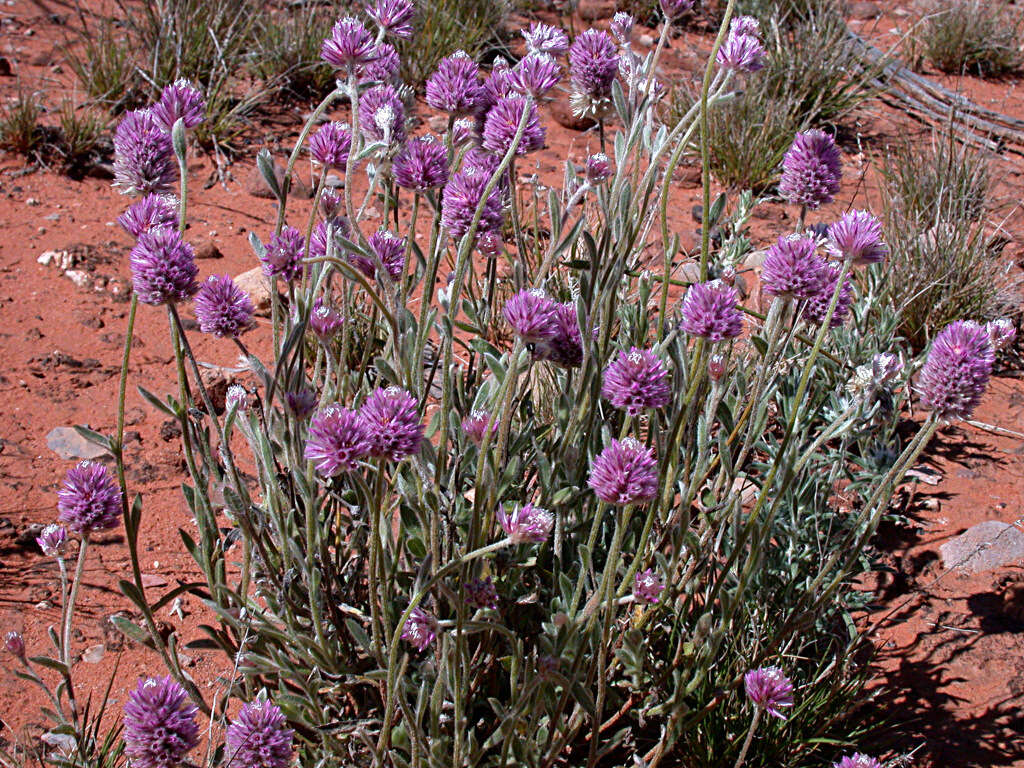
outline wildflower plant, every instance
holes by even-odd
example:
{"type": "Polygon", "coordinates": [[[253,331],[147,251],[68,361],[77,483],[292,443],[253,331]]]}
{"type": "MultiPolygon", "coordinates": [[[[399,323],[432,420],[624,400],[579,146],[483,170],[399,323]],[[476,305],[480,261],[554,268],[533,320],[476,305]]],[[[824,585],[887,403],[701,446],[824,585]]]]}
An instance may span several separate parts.
{"type": "MultiPolygon", "coordinates": [[[[265,765],[285,765],[294,744],[300,764],[338,763],[419,766],[673,765],[683,755],[705,754],[708,766],[737,761],[736,733],[751,725],[747,694],[758,712],[786,714],[787,739],[774,739],[777,715],[763,726],[765,760],[788,765],[845,738],[839,724],[863,682],[851,668],[852,641],[834,629],[854,600],[847,588],[895,486],[943,421],[964,416],[984,387],[991,364],[989,330],[956,332],[928,358],[925,401],[934,412],[887,466],[868,473],[858,448],[886,394],[903,387],[898,354],[849,343],[846,325],[862,320],[850,275],[885,249],[839,232],[830,250],[800,232],[780,241],[766,278],[773,287],[767,315],[746,318],[731,280],[753,198],[745,194],[720,245],[705,230],[693,264],[701,280],[688,288],[677,279],[678,236],[668,212],[674,170],[694,146],[700,146],[708,220],[726,220],[724,198],[710,204],[708,116],[728,95],[748,41],[719,58],[731,35],[756,35],[749,21],[732,31],[730,2],[707,66],[700,100],[672,125],[659,122],[657,66],[667,35],[644,57],[608,37],[578,35],[573,45],[550,29],[525,30],[531,49],[554,60],[602,127],[601,148],[580,168],[566,157],[563,186],[539,196],[516,167],[544,138],[536,87],[514,87],[514,69],[497,63],[489,74],[451,50],[427,88],[449,128],[435,140],[411,137],[393,87],[366,83],[361,74],[388,38],[407,40],[407,4],[381,1],[334,26],[322,49],[338,84],[309,117],[279,179],[267,149],[257,163],[278,202],[276,220],[249,238],[271,284],[271,358],[262,360],[244,342],[251,306],[224,277],[198,286],[185,234],[188,217],[187,120],[182,115],[134,168],[126,155],[120,179],[178,180],[178,219],[170,225],[154,199],[126,220],[139,231],[129,327],[139,311],[166,313],[179,377],[174,396],[143,395],[181,425],[191,523],[181,535],[196,564],[198,585],[186,585],[212,612],[201,646],[217,648],[236,674],[227,694],[248,707],[227,725],[224,755],[259,752],[265,765]],[[195,294],[201,329],[246,360],[255,391],[233,386],[221,413],[206,392],[180,311],[195,294]],[[290,179],[309,142],[348,179],[338,197],[328,195],[322,173],[309,217],[288,212],[290,179]],[[322,154],[313,128],[325,117],[347,124],[345,147],[322,154]],[[829,508],[831,485],[852,476],[856,505],[844,516],[829,508]],[[661,273],[643,269],[651,246],[665,254],[661,273]],[[371,203],[382,208],[387,233],[363,215],[371,203]]],[[[132,332],[128,327],[116,434],[88,434],[115,456],[120,516],[96,471],[75,485],[96,492],[61,507],[66,523],[88,540],[86,528],[123,520],[133,571],[121,588],[142,615],[142,627],[121,621],[122,630],[156,650],[167,668],[157,714],[174,720],[177,742],[158,746],[137,737],[135,708],[125,723],[127,748],[175,761],[193,740],[188,718],[217,718],[213,703],[184,672],[178,645],[158,633],[153,612],[168,601],[142,582],[137,545],[145,504],[127,486],[122,443],[132,332]]],[[[840,170],[830,151],[800,178],[833,196],[840,170]]],[[[126,188],[144,201],[155,185],[131,182],[126,188]]],[[[665,2],[669,22],[689,5],[665,2]]]]}

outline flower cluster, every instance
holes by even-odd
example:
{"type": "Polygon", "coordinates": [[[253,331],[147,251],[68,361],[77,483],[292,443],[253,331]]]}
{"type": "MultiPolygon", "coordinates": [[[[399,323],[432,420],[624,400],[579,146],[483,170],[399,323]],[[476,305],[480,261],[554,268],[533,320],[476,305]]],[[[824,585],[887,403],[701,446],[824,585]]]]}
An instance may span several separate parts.
{"type": "Polygon", "coordinates": [[[195,720],[198,708],[187,701],[187,694],[182,686],[169,677],[144,679],[129,696],[124,708],[124,733],[125,753],[133,765],[139,768],[178,768],[188,752],[199,744],[199,727],[195,720]]]}
{"type": "Polygon", "coordinates": [[[739,305],[739,295],[735,289],[719,281],[699,283],[692,285],[685,295],[681,310],[682,318],[679,329],[693,336],[707,339],[714,342],[735,338],[742,334],[743,322],[743,315],[739,305]]]}
{"type": "Polygon", "coordinates": [[[652,351],[632,347],[629,352],[620,351],[618,358],[607,366],[604,372],[602,393],[615,407],[623,410],[632,415],[636,415],[649,408],[653,409],[662,408],[671,401],[671,392],[667,372],[661,359],[652,351]]]}
{"type": "Polygon", "coordinates": [[[120,490],[106,467],[92,461],[84,461],[68,470],[58,496],[59,521],[73,532],[83,534],[115,528],[119,524],[122,510],[120,490]]]}
{"type": "Polygon", "coordinates": [[[240,768],[285,768],[291,762],[293,733],[287,726],[285,718],[279,707],[262,700],[255,700],[244,705],[237,716],[227,729],[225,736],[225,765],[240,768]]]}
{"type": "Polygon", "coordinates": [[[254,307],[248,295],[238,287],[229,275],[210,276],[200,287],[195,296],[194,310],[202,332],[221,337],[235,338],[251,324],[254,312],[254,307]]]}
{"type": "Polygon", "coordinates": [[[613,439],[607,448],[593,460],[588,484],[600,500],[613,505],[625,505],[646,503],[654,498],[658,488],[657,465],[653,451],[632,438],[627,438],[621,441],[613,439]]]}
{"type": "Polygon", "coordinates": [[[548,539],[554,524],[552,513],[528,503],[514,509],[512,513],[507,514],[503,508],[498,511],[496,516],[499,523],[507,536],[516,544],[525,543],[543,543],[548,539]]]}
{"type": "Polygon", "coordinates": [[[831,202],[839,190],[841,175],[841,160],[839,151],[832,137],[816,128],[797,135],[792,145],[784,156],[782,174],[779,184],[779,193],[790,203],[801,205],[813,210],[824,204],[831,202]]]}
{"type": "Polygon", "coordinates": [[[776,667],[764,667],[747,672],[744,678],[744,683],[747,696],[755,706],[764,710],[776,718],[785,719],[780,708],[793,706],[793,685],[780,668],[776,667]]]}
{"type": "Polygon", "coordinates": [[[980,401],[990,377],[995,356],[986,327],[970,321],[957,321],[944,328],[935,338],[920,374],[918,384],[923,405],[944,421],[969,419],[980,401]]]}

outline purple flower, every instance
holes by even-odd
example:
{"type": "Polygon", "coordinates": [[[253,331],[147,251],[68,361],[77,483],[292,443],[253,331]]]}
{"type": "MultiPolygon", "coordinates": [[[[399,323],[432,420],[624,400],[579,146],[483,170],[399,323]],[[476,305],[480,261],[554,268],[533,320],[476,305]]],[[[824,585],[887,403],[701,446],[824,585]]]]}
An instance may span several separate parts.
{"type": "Polygon", "coordinates": [[[447,152],[444,145],[429,136],[411,139],[394,159],[392,169],[395,181],[400,188],[419,191],[445,186],[449,177],[447,152]]]}
{"type": "Polygon", "coordinates": [[[479,69],[475,61],[461,50],[441,60],[436,71],[429,76],[425,86],[427,103],[434,108],[456,115],[467,115],[472,113],[480,102],[482,90],[479,80],[479,69]]]}
{"type": "Polygon", "coordinates": [[[117,222],[127,233],[137,238],[142,234],[151,230],[172,227],[176,224],[177,214],[172,204],[166,197],[156,194],[150,194],[134,204],[118,217],[117,222]]]}
{"type": "Polygon", "coordinates": [[[569,51],[570,78],[574,91],[594,101],[605,99],[610,95],[612,83],[618,71],[619,58],[614,42],[607,33],[596,29],[588,29],[576,37],[569,51]]]}
{"type": "Polygon", "coordinates": [[[476,122],[473,118],[467,117],[457,119],[452,126],[451,132],[451,140],[453,147],[460,147],[468,143],[472,140],[474,134],[476,122]]]}
{"type": "Polygon", "coordinates": [[[590,154],[586,161],[586,176],[588,181],[593,184],[601,184],[611,176],[612,172],[610,161],[607,155],[603,153],[590,154]]]}
{"type": "Polygon", "coordinates": [[[496,517],[507,537],[511,539],[513,544],[532,543],[544,543],[549,537],[554,524],[553,514],[528,502],[527,505],[517,506],[511,514],[506,514],[503,506],[499,508],[496,517]]]}
{"type": "Polygon", "coordinates": [[[724,377],[727,371],[727,365],[726,358],[720,354],[713,354],[708,361],[708,375],[713,382],[718,382],[724,377]]]}
{"type": "Polygon", "coordinates": [[[514,88],[521,93],[532,95],[536,98],[540,98],[553,88],[558,82],[561,76],[561,71],[559,65],[551,55],[544,53],[530,53],[520,61],[513,70],[512,83],[514,88]]]}
{"type": "MultiPolygon", "coordinates": [[[[820,325],[824,320],[837,285],[840,270],[837,266],[830,264],[825,264],[823,268],[824,281],[817,293],[808,299],[803,308],[803,316],[809,323],[820,325]]],[[[848,275],[839,293],[837,304],[830,322],[830,327],[834,328],[843,325],[849,315],[853,300],[853,287],[848,275]]]]}
{"type": "Polygon", "coordinates": [[[192,128],[204,121],[206,104],[202,93],[186,79],[179,79],[165,87],[158,102],[152,106],[151,110],[155,119],[166,131],[170,131],[177,120],[182,119],[185,128],[192,128]]]}
{"type": "Polygon", "coordinates": [[[390,83],[373,87],[364,92],[360,98],[358,112],[361,132],[371,141],[393,145],[401,143],[405,138],[405,111],[404,106],[395,88],[390,83]]]}
{"type": "Polygon", "coordinates": [[[628,13],[624,12],[617,12],[614,15],[610,24],[610,30],[618,42],[623,46],[627,46],[630,41],[631,33],[635,23],[634,17],[628,13]]]}
{"type": "Polygon", "coordinates": [[[121,519],[121,490],[107,468],[94,462],[81,462],[70,469],[57,493],[57,519],[77,534],[90,534],[94,530],[107,530],[117,527],[121,519]]]}
{"type": "Polygon", "coordinates": [[[303,269],[303,261],[304,238],[299,230],[291,226],[285,226],[278,234],[273,236],[266,246],[264,254],[260,258],[263,263],[263,273],[269,277],[278,276],[289,282],[301,277],[303,269]]]}
{"type": "Polygon", "coordinates": [[[344,201],[341,195],[331,190],[327,190],[322,193],[319,204],[320,212],[327,220],[334,220],[342,210],[344,201]]]}
{"type": "Polygon", "coordinates": [[[508,300],[503,309],[503,316],[515,333],[526,343],[537,343],[555,338],[558,331],[557,306],[542,290],[521,290],[508,300]]]}
{"type": "Polygon", "coordinates": [[[863,753],[854,753],[853,755],[842,757],[838,762],[834,764],[834,768],[882,768],[882,764],[878,760],[863,753]]]}
{"type": "Polygon", "coordinates": [[[195,278],[198,272],[192,247],[184,241],[175,229],[157,229],[142,234],[130,254],[129,262],[132,275],[133,288],[141,302],[152,305],[184,301],[188,299],[198,288],[195,278]]]}
{"type": "Polygon", "coordinates": [[[529,29],[522,32],[528,50],[532,52],[546,53],[555,56],[563,55],[569,48],[569,43],[567,35],[563,30],[544,23],[534,22],[529,29]]]}
{"type": "Polygon", "coordinates": [[[832,201],[840,186],[841,172],[841,156],[832,137],[817,129],[813,129],[798,134],[783,160],[783,168],[779,188],[780,195],[789,202],[815,209],[821,205],[832,201]]]}
{"type": "Polygon", "coordinates": [[[414,5],[408,0],[376,0],[365,9],[368,16],[383,30],[394,37],[406,39],[412,37],[412,26],[410,22],[414,13],[414,5]]]}
{"type": "Polygon", "coordinates": [[[489,427],[492,437],[497,433],[498,426],[497,422],[491,422],[491,417],[490,413],[484,410],[474,410],[468,416],[464,418],[461,425],[464,433],[470,441],[477,445],[481,444],[489,427]]]}
{"type": "Polygon", "coordinates": [[[496,232],[483,232],[477,236],[476,246],[479,252],[488,257],[495,257],[501,254],[502,250],[502,237],[496,232]]]}
{"type": "MultiPolygon", "coordinates": [[[[464,155],[461,170],[466,173],[480,174],[489,180],[501,165],[501,157],[477,146],[470,148],[464,155]]],[[[502,175],[498,182],[498,189],[507,190],[507,176],[502,175]]]]}
{"type": "Polygon", "coordinates": [[[8,631],[4,637],[4,644],[6,651],[18,658],[24,658],[25,654],[25,646],[23,636],[18,631],[8,631]]]}
{"type": "Polygon", "coordinates": [[[498,597],[497,592],[490,577],[483,579],[473,579],[465,583],[466,603],[478,609],[484,609],[489,608],[496,609],[498,606],[498,597]]]}
{"type": "Polygon", "coordinates": [[[368,239],[369,245],[392,281],[396,281],[401,277],[404,267],[406,240],[385,230],[381,229],[373,233],[368,239]]]}
{"type": "Polygon", "coordinates": [[[598,498],[610,504],[625,505],[649,502],[654,498],[658,488],[657,465],[652,449],[646,448],[632,437],[620,441],[615,439],[593,460],[588,484],[595,492],[598,498]]]}
{"type": "Polygon", "coordinates": [[[321,58],[328,63],[340,69],[353,70],[358,66],[372,61],[377,55],[376,47],[372,36],[360,21],[352,17],[343,17],[336,22],[329,37],[325,39],[321,47],[321,58]]]}
{"type": "MultiPolygon", "coordinates": [[[[345,247],[339,240],[343,238],[347,239],[350,234],[350,228],[347,219],[339,217],[333,219],[329,222],[320,221],[314,229],[310,241],[309,252],[311,257],[318,258],[323,258],[327,256],[328,246],[328,230],[330,229],[334,247],[332,255],[338,257],[345,252],[345,247]]],[[[371,270],[370,277],[373,274],[371,270]]]]}
{"type": "Polygon", "coordinates": [[[1006,318],[1001,318],[996,320],[988,322],[985,327],[988,334],[990,343],[995,351],[997,352],[1009,346],[1014,340],[1016,336],[1016,330],[1010,320],[1006,318]]]}
{"type": "Polygon", "coordinates": [[[685,333],[715,342],[737,337],[742,333],[743,321],[743,314],[738,305],[739,295],[735,289],[719,281],[711,281],[703,283],[696,283],[689,288],[684,298],[681,309],[682,318],[680,327],[685,333]]]}
{"type": "Polygon", "coordinates": [[[381,42],[376,48],[376,54],[374,59],[358,68],[358,75],[361,83],[374,82],[397,84],[401,63],[398,52],[391,43],[381,42]]]}
{"type": "Polygon", "coordinates": [[[824,272],[825,262],[815,253],[816,245],[813,237],[797,235],[782,236],[769,248],[762,267],[761,282],[766,293],[777,296],[790,296],[799,299],[810,299],[819,292],[826,277],[824,272]]]}
{"type": "Polygon", "coordinates": [[[662,361],[653,351],[631,347],[630,352],[620,351],[617,359],[609,364],[604,371],[602,393],[615,407],[624,410],[633,416],[648,408],[658,409],[667,405],[671,399],[671,391],[668,380],[668,373],[662,361]]]}
{"type": "Polygon", "coordinates": [[[791,682],[778,667],[764,667],[746,672],[744,680],[746,693],[748,697],[756,707],[763,709],[773,716],[784,720],[785,718],[780,711],[779,707],[789,707],[793,705],[793,687],[791,682]]]}
{"type": "Polygon", "coordinates": [[[956,321],[944,328],[935,338],[921,371],[918,383],[922,404],[945,422],[969,418],[980,401],[990,377],[995,355],[985,327],[970,321],[956,321]]]}
{"type": "Polygon", "coordinates": [[[716,62],[722,69],[751,73],[764,69],[766,52],[759,39],[751,35],[739,33],[731,33],[723,45],[719,48],[716,58],[716,62]]]}
{"type": "Polygon", "coordinates": [[[225,397],[225,404],[228,411],[234,410],[239,413],[243,413],[247,411],[249,406],[249,394],[242,385],[233,384],[228,387],[225,397]]]}
{"type": "Polygon", "coordinates": [[[481,100],[478,106],[477,114],[484,113],[480,117],[481,123],[487,112],[501,98],[517,95],[513,86],[513,70],[505,59],[499,57],[495,61],[489,74],[483,83],[481,100]]]}
{"type": "Polygon", "coordinates": [[[63,555],[66,549],[67,537],[66,529],[62,526],[55,524],[49,524],[43,528],[40,536],[35,539],[43,554],[52,557],[57,557],[63,555]]]}
{"type": "Polygon", "coordinates": [[[421,653],[436,639],[439,628],[438,622],[433,615],[416,606],[411,612],[402,629],[401,638],[407,641],[421,653]]]}
{"type": "MultiPolygon", "coordinates": [[[[470,169],[465,169],[453,175],[443,190],[441,224],[451,235],[457,242],[467,233],[474,218],[476,209],[490,180],[490,176],[470,169]]],[[[501,230],[504,214],[498,186],[496,185],[487,198],[478,226],[478,233],[501,230]]]]}
{"type": "Polygon", "coordinates": [[[637,573],[634,580],[633,594],[637,601],[652,604],[657,603],[664,588],[664,584],[660,576],[651,569],[637,573]]]}
{"type": "Polygon", "coordinates": [[[124,751],[133,766],[140,768],[178,768],[188,752],[199,744],[199,729],[195,719],[199,708],[187,701],[187,694],[182,686],[168,676],[143,680],[129,696],[124,708],[124,751]]]}
{"type": "Polygon", "coordinates": [[[225,737],[225,766],[229,768],[285,768],[291,763],[293,731],[287,728],[285,717],[277,706],[263,700],[257,700],[244,705],[236,718],[227,729],[225,737]]]}
{"type": "Polygon", "coordinates": [[[548,361],[565,368],[578,367],[582,361],[582,339],[575,305],[571,303],[555,303],[555,332],[552,338],[537,343],[532,354],[535,359],[548,361]]]}
{"type": "Polygon", "coordinates": [[[331,122],[322,126],[309,138],[309,150],[312,158],[326,168],[346,169],[352,141],[352,136],[347,126],[339,122],[331,122]]]}
{"type": "Polygon", "coordinates": [[[397,461],[418,452],[424,433],[416,399],[407,391],[394,387],[376,389],[366,398],[358,414],[365,427],[369,444],[369,452],[371,456],[397,461]]]}
{"type": "Polygon", "coordinates": [[[666,19],[670,21],[674,21],[679,19],[693,7],[693,0],[660,0],[660,7],[666,19]]]}
{"type": "Polygon", "coordinates": [[[326,341],[332,338],[345,322],[341,314],[323,302],[323,298],[317,298],[314,303],[310,313],[309,326],[316,336],[322,341],[326,341]]]}
{"type": "Polygon", "coordinates": [[[118,125],[114,137],[114,184],[128,194],[162,193],[169,190],[176,179],[177,172],[170,136],[160,125],[150,110],[135,110],[127,113],[118,125]]]}
{"type": "Polygon", "coordinates": [[[527,111],[525,128],[515,149],[515,154],[520,156],[542,148],[547,131],[539,119],[536,104],[520,97],[505,97],[498,100],[497,104],[488,112],[483,129],[483,147],[493,153],[504,156],[513,145],[518,131],[519,125],[527,111]]]}
{"type": "Polygon", "coordinates": [[[730,33],[735,35],[742,34],[756,37],[760,37],[760,25],[757,19],[751,16],[739,16],[732,19],[730,26],[730,33]]]}
{"type": "Polygon", "coordinates": [[[194,311],[202,332],[212,334],[218,337],[228,337],[235,338],[250,325],[255,310],[249,296],[237,286],[229,275],[210,276],[200,287],[195,297],[194,311]]]}
{"type": "Polygon", "coordinates": [[[860,265],[881,262],[887,257],[889,250],[882,240],[882,228],[876,217],[866,211],[854,210],[846,213],[828,228],[828,241],[826,247],[836,258],[849,260],[860,265]]]}
{"type": "Polygon", "coordinates": [[[326,477],[330,477],[355,470],[359,461],[368,455],[371,447],[368,431],[363,419],[354,411],[333,403],[320,411],[311,420],[304,456],[308,460],[313,461],[318,473],[326,477]]]}
{"type": "Polygon", "coordinates": [[[300,420],[304,420],[310,416],[316,408],[318,400],[316,393],[307,388],[303,388],[296,390],[292,390],[285,392],[284,399],[288,410],[300,420]]]}

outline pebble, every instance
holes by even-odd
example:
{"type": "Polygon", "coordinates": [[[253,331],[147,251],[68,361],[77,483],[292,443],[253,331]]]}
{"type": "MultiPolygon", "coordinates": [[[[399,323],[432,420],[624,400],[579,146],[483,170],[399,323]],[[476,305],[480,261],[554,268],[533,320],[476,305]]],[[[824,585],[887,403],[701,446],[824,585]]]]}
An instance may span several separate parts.
{"type": "Polygon", "coordinates": [[[25,200],[26,205],[34,207],[40,205],[40,201],[34,197],[30,197],[25,200]]]}
{"type": "Polygon", "coordinates": [[[85,287],[89,284],[89,274],[81,270],[65,270],[64,275],[74,283],[78,287],[85,287]]]}
{"type": "Polygon", "coordinates": [[[1010,524],[994,520],[988,520],[970,527],[967,531],[943,544],[939,547],[944,567],[950,569],[955,567],[967,573],[978,573],[1011,564],[1019,564],[1024,558],[1024,531],[1010,524]]]}
{"type": "Polygon", "coordinates": [[[254,306],[257,315],[269,316],[271,301],[271,291],[269,279],[263,273],[262,267],[256,267],[236,276],[234,280],[239,289],[248,294],[254,306]]]}
{"type": "Polygon", "coordinates": [[[640,35],[637,40],[640,46],[646,48],[653,48],[656,42],[655,38],[649,34],[644,33],[640,35]]]}
{"type": "Polygon", "coordinates": [[[46,438],[48,448],[63,459],[97,459],[108,455],[104,449],[93,443],[89,442],[71,427],[56,427],[49,432],[46,438]]]}

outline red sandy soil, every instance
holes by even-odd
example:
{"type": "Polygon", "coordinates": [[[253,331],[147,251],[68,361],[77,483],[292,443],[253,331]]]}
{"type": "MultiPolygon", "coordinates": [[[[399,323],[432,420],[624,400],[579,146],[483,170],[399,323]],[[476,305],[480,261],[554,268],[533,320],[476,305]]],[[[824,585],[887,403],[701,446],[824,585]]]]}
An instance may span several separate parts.
{"type": "MultiPolygon", "coordinates": [[[[22,158],[0,152],[0,332],[5,361],[0,378],[0,631],[22,630],[31,654],[47,649],[46,629],[59,620],[57,566],[35,548],[33,529],[55,519],[55,490],[70,464],[47,449],[46,436],[54,427],[83,424],[108,434],[114,429],[119,368],[127,316],[127,255],[131,242],[113,221],[127,203],[103,178],[72,180],[54,171],[26,168],[22,158]],[[36,257],[47,250],[75,252],[90,280],[82,288],[36,257]]],[[[938,546],[980,520],[1017,521],[1024,499],[1024,462],[1021,439],[963,426],[941,432],[925,459],[942,475],[938,486],[907,486],[902,496],[917,527],[892,532],[880,544],[891,571],[881,575],[877,606],[864,620],[878,651],[881,702],[894,721],[886,747],[890,756],[912,754],[915,764],[933,766],[1024,766],[1024,572],[1019,565],[968,576],[942,569],[938,546]]],[[[160,394],[173,391],[175,377],[164,312],[140,305],[130,376],[127,447],[130,492],[142,492],[146,504],[140,544],[146,583],[156,595],[192,571],[177,531],[189,527],[189,513],[181,495],[182,457],[172,426],[136,393],[136,384],[160,394]]],[[[99,535],[88,559],[76,624],[74,673],[81,692],[100,694],[117,666],[112,696],[117,711],[137,676],[163,672],[156,655],[124,639],[109,623],[110,616],[128,608],[116,585],[130,567],[122,534],[99,535]]],[[[273,225],[274,203],[245,191],[263,134],[278,136],[277,156],[295,141],[304,104],[287,119],[253,132],[253,144],[231,169],[234,180],[204,185],[216,171],[210,158],[201,156],[192,164],[189,239],[196,245],[215,242],[221,258],[200,261],[201,275],[244,272],[257,264],[246,239],[251,230],[265,237],[273,225]]],[[[63,4],[9,0],[0,7],[0,52],[12,65],[15,77],[0,77],[0,98],[9,99],[22,87],[41,90],[52,119],[63,95],[79,95],[59,49],[66,31],[50,14],[67,17],[70,8],[63,4]]],[[[855,140],[845,145],[845,178],[844,198],[818,215],[825,222],[850,205],[877,205],[878,178],[870,163],[903,135],[925,135],[927,129],[875,102],[848,123],[855,140]]],[[[10,655],[0,659],[0,739],[30,742],[42,732],[41,695],[14,677],[10,655]]],[[[977,416],[978,420],[1024,433],[1024,388],[1015,374],[996,379],[977,416]]],[[[559,183],[560,159],[570,154],[577,162],[597,146],[594,134],[568,131],[549,119],[548,145],[537,168],[543,180],[559,183]]],[[[993,83],[967,78],[944,78],[943,83],[1001,111],[1024,117],[1024,99],[1014,78],[993,83]]],[[[673,42],[663,64],[680,79],[693,77],[709,38],[690,32],[673,42]]],[[[691,247],[696,224],[688,213],[700,197],[693,168],[681,172],[673,201],[674,225],[691,247]]],[[[998,194],[1008,201],[1022,200],[1021,158],[1007,154],[997,165],[998,194]]],[[[159,617],[185,642],[196,639],[201,606],[187,595],[182,601],[183,617],[163,611],[159,617]]],[[[885,48],[910,21],[897,10],[880,19],[852,23],[885,48]]],[[[189,652],[188,673],[211,688],[227,670],[221,657],[205,651],[189,652]]],[[[190,335],[199,360],[232,367],[237,358],[233,345],[195,333],[190,335]]],[[[792,227],[791,212],[770,203],[753,220],[754,235],[766,239],[792,227]]],[[[1007,205],[1008,259],[1019,259],[1019,210],[1007,205]]],[[[246,340],[258,350],[269,332],[265,321],[246,340]]],[[[308,202],[290,206],[293,221],[305,221],[308,202]]]]}

